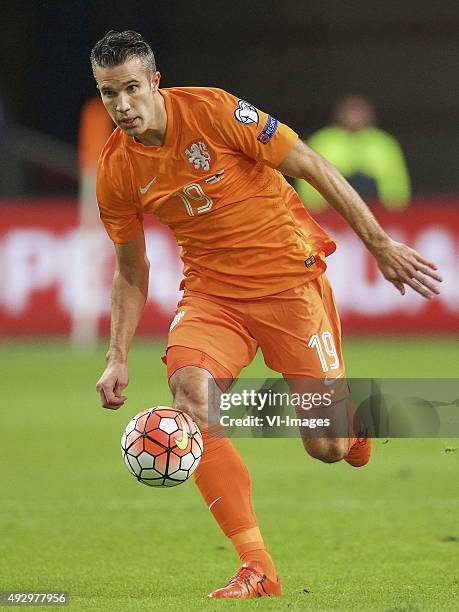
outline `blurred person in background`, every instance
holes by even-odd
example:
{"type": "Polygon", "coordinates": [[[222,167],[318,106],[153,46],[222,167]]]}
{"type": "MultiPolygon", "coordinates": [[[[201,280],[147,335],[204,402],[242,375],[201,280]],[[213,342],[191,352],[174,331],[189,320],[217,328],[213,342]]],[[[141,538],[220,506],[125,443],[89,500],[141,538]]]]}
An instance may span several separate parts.
{"type": "MultiPolygon", "coordinates": [[[[395,138],[386,132],[376,127],[376,110],[370,99],[357,95],[347,95],[339,100],[333,112],[333,124],[325,127],[312,134],[307,141],[310,147],[327,159],[340,171],[361,196],[367,199],[379,201],[386,209],[402,210],[408,205],[411,195],[410,180],[404,156],[401,147],[395,138]]],[[[323,209],[328,205],[320,193],[304,180],[296,180],[295,187],[303,202],[308,208],[318,211],[323,209]]]]}
{"type": "Polygon", "coordinates": [[[79,227],[77,257],[77,264],[74,269],[76,289],[72,307],[72,329],[71,338],[73,346],[80,349],[94,348],[97,340],[100,306],[102,295],[100,280],[102,273],[103,259],[99,239],[99,218],[95,199],[97,166],[99,156],[114,126],[103,105],[99,96],[93,96],[85,102],[81,110],[79,133],[79,227]]]}

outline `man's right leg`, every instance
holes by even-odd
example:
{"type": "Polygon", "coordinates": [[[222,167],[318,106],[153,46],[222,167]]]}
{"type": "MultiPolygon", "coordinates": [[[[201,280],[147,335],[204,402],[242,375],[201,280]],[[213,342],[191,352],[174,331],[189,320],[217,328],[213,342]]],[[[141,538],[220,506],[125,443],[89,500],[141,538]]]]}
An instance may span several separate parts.
{"type": "Polygon", "coordinates": [[[224,304],[186,293],[179,305],[169,336],[167,354],[164,360],[167,364],[169,383],[174,396],[174,405],[188,413],[195,419],[203,434],[204,450],[200,464],[194,475],[196,483],[207,505],[223,531],[230,539],[238,553],[243,566],[236,576],[242,573],[237,582],[212,594],[217,597],[249,597],[267,594],[281,594],[273,563],[264,546],[251,501],[251,481],[246,467],[228,438],[209,434],[208,427],[208,409],[209,385],[216,385],[213,379],[234,379],[241,369],[252,361],[257,349],[257,343],[244,326],[237,310],[224,304]],[[249,590],[244,586],[248,577],[251,586],[249,590]]]}
{"type": "MultiPolygon", "coordinates": [[[[169,382],[174,398],[174,406],[187,412],[199,426],[203,435],[204,451],[200,464],[194,475],[195,481],[206,503],[225,535],[230,538],[243,564],[256,567],[261,575],[266,575],[268,579],[264,586],[269,590],[269,582],[277,583],[276,571],[272,560],[264,545],[251,500],[251,479],[245,464],[227,437],[211,435],[208,429],[208,393],[209,385],[216,384],[208,370],[195,366],[185,366],[177,370],[171,377],[169,382]]],[[[180,347],[171,347],[168,352],[168,362],[173,367],[174,361],[183,362],[184,354],[201,353],[180,347]]],[[[240,597],[237,589],[231,588],[228,593],[228,589],[219,589],[224,597],[240,597]]],[[[216,591],[213,596],[220,596],[216,591]]]]}

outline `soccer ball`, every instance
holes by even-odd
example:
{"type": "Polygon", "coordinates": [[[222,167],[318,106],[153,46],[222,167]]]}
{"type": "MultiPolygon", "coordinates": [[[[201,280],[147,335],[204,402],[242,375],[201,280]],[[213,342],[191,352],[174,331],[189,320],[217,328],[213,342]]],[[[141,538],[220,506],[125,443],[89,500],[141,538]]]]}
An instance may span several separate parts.
{"type": "Polygon", "coordinates": [[[182,483],[188,479],[198,466],[203,452],[203,445],[201,433],[198,427],[191,417],[183,412],[174,408],[159,406],[141,412],[131,419],[122,435],[121,444],[122,456],[129,471],[143,484],[155,487],[171,487],[182,483]]]}

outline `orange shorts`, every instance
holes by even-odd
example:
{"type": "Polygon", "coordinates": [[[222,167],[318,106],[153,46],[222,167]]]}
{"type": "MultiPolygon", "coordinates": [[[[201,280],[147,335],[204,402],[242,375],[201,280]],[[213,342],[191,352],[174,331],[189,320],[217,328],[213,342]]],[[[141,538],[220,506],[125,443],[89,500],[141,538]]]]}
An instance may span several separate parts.
{"type": "Polygon", "coordinates": [[[178,368],[192,365],[201,367],[210,372],[214,378],[236,378],[244,366],[250,365],[259,347],[263,354],[266,365],[286,377],[330,378],[343,377],[345,372],[341,346],[341,329],[333,292],[326,276],[322,275],[308,283],[271,296],[245,300],[224,298],[188,291],[179,303],[170,328],[166,357],[162,359],[167,363],[169,379],[178,368]]]}

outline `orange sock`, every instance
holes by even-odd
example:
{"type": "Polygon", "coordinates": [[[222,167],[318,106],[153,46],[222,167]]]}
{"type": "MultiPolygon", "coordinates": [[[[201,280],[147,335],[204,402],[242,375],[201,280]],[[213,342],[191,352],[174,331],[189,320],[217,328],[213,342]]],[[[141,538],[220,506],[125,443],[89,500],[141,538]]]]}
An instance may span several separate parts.
{"type": "Polygon", "coordinates": [[[255,561],[270,579],[275,579],[276,573],[272,560],[265,548],[258,526],[251,498],[251,480],[246,466],[228,438],[208,436],[208,429],[202,429],[204,448],[202,459],[194,475],[195,481],[206,503],[225,535],[230,538],[238,553],[242,562],[250,560],[255,561]]]}
{"type": "Polygon", "coordinates": [[[267,576],[271,580],[276,581],[277,577],[276,570],[272,559],[265,547],[259,528],[256,527],[235,535],[231,540],[238,553],[242,564],[251,561],[255,562],[258,566],[267,576]]]}

